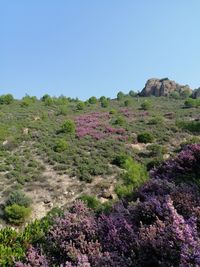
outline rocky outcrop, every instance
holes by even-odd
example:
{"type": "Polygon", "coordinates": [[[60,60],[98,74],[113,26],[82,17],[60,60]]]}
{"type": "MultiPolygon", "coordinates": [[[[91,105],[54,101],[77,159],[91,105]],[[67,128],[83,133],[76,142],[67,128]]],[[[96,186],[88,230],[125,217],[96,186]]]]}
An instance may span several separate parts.
{"type": "Polygon", "coordinates": [[[160,79],[152,78],[147,81],[143,90],[141,91],[140,96],[157,96],[155,97],[163,96],[167,96],[176,91],[180,93],[185,90],[190,90],[188,91],[192,92],[188,85],[181,85],[177,83],[174,81],[170,80],[167,78],[160,79]]]}

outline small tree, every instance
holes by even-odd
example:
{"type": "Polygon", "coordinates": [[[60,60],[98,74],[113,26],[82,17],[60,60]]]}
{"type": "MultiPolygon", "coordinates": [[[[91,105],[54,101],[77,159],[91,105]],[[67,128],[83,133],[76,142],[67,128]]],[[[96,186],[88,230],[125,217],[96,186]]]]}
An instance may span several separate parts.
{"type": "Polygon", "coordinates": [[[97,98],[93,96],[89,98],[88,101],[90,104],[96,104],[98,100],[97,99],[97,98]]]}
{"type": "Polygon", "coordinates": [[[50,95],[46,94],[41,97],[41,102],[42,100],[44,103],[47,98],[51,98],[50,95]]]}
{"type": "Polygon", "coordinates": [[[118,102],[119,101],[123,99],[125,95],[124,94],[124,93],[120,91],[119,93],[118,91],[117,98],[118,102]]]}
{"type": "Polygon", "coordinates": [[[12,103],[14,101],[14,97],[10,94],[5,94],[7,95],[1,95],[0,98],[0,104],[4,104],[8,105],[12,103]]]}
{"type": "Polygon", "coordinates": [[[105,108],[108,107],[109,102],[108,101],[107,99],[103,99],[101,102],[101,107],[105,108]]]}
{"type": "Polygon", "coordinates": [[[129,91],[129,96],[134,97],[138,96],[137,95],[137,93],[132,90],[129,91]]]}

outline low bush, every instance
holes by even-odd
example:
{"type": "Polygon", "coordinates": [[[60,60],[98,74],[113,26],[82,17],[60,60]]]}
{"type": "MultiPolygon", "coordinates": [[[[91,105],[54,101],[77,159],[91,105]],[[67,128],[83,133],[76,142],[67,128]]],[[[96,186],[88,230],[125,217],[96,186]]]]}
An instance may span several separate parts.
{"type": "Polygon", "coordinates": [[[55,144],[53,150],[54,148],[54,151],[59,153],[64,151],[68,148],[68,144],[66,140],[64,139],[60,139],[56,140],[55,144]]]}
{"type": "Polygon", "coordinates": [[[159,125],[163,123],[164,122],[164,118],[161,116],[155,116],[157,117],[153,117],[153,118],[149,120],[149,124],[152,125],[159,125]]]}
{"type": "Polygon", "coordinates": [[[179,128],[183,128],[181,129],[187,130],[193,133],[200,133],[200,121],[179,121],[176,123],[179,128]]]}
{"type": "Polygon", "coordinates": [[[143,132],[145,133],[138,134],[137,139],[138,142],[143,143],[149,143],[153,142],[154,138],[152,134],[148,132],[143,132]]]}
{"type": "Polygon", "coordinates": [[[25,222],[25,219],[30,215],[31,211],[32,210],[28,207],[21,206],[17,204],[12,204],[14,205],[6,206],[5,211],[5,215],[8,221],[11,223],[18,225],[25,222]]]}
{"type": "Polygon", "coordinates": [[[61,126],[61,132],[66,133],[74,134],[75,132],[75,122],[72,120],[66,120],[61,126]]]}
{"type": "Polygon", "coordinates": [[[31,202],[31,200],[27,195],[26,197],[25,193],[19,190],[17,190],[15,191],[10,193],[10,194],[6,202],[6,206],[13,206],[11,205],[15,204],[26,207],[26,208],[30,206],[31,202]]]}
{"type": "Polygon", "coordinates": [[[85,105],[85,103],[81,101],[79,101],[76,106],[76,109],[80,111],[84,109],[85,105]]]}
{"type": "Polygon", "coordinates": [[[120,116],[119,116],[113,120],[112,124],[115,125],[120,126],[124,126],[126,123],[126,121],[124,117],[120,116]]]}
{"type": "Polygon", "coordinates": [[[113,159],[112,164],[117,165],[119,167],[123,168],[126,161],[129,157],[127,157],[129,156],[125,154],[122,154],[118,155],[113,159]]]}
{"type": "Polygon", "coordinates": [[[200,99],[196,99],[188,98],[184,103],[185,107],[190,108],[196,108],[200,106],[200,99]]]}
{"type": "Polygon", "coordinates": [[[88,195],[84,195],[80,197],[80,201],[81,200],[86,203],[86,205],[90,208],[94,210],[97,210],[101,204],[99,200],[94,196],[88,195]]]}
{"type": "Polygon", "coordinates": [[[152,105],[151,102],[146,100],[147,101],[144,101],[141,105],[141,109],[146,110],[147,110],[151,109],[152,105]]]}

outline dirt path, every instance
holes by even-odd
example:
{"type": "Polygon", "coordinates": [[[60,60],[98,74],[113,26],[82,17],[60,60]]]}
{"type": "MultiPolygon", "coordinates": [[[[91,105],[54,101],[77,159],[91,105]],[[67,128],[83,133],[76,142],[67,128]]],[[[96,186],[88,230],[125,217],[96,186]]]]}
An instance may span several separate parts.
{"type": "Polygon", "coordinates": [[[82,182],[75,177],[71,177],[65,174],[61,175],[56,172],[51,165],[46,164],[37,154],[33,154],[33,158],[41,164],[45,166],[45,169],[42,174],[43,181],[39,181],[33,182],[29,185],[27,187],[25,191],[28,196],[33,200],[32,207],[33,210],[30,219],[30,221],[44,217],[53,207],[58,207],[67,206],[83,194],[98,194],[98,191],[100,191],[101,184],[108,182],[111,186],[115,178],[114,176],[110,176],[106,178],[99,176],[94,177],[91,183],[82,182]]]}

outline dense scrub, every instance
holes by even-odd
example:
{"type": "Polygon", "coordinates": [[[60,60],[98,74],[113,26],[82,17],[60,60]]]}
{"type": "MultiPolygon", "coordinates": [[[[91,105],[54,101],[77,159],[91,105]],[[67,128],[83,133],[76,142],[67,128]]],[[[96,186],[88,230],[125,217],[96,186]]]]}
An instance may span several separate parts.
{"type": "Polygon", "coordinates": [[[112,206],[109,212],[96,214],[81,201],[76,201],[72,207],[65,213],[44,219],[29,226],[21,233],[16,233],[12,230],[5,229],[0,232],[0,237],[4,244],[4,248],[0,246],[1,252],[1,266],[12,266],[12,255],[16,259],[15,266],[19,267],[38,266],[76,266],[115,267],[142,266],[146,267],[155,266],[182,266],[200,266],[200,193],[199,188],[200,144],[186,146],[178,156],[165,162],[151,173],[151,179],[130,195],[112,206]],[[21,249],[17,248],[18,241],[22,244],[21,249]]]}
{"type": "Polygon", "coordinates": [[[11,95],[0,96],[0,220],[10,226],[24,224],[30,217],[30,212],[37,209],[38,202],[49,211],[56,203],[68,204],[77,197],[83,200],[75,202],[74,206],[65,213],[58,216],[51,215],[27,225],[24,230],[18,232],[10,228],[5,228],[0,231],[0,266],[69,266],[73,267],[106,266],[148,266],[199,266],[200,200],[199,192],[200,162],[200,144],[186,145],[199,142],[199,107],[181,98],[142,98],[132,93],[127,95],[119,91],[117,99],[111,100],[103,96],[99,99],[92,97],[86,101],[63,97],[51,97],[45,94],[39,101],[36,97],[26,96],[21,100],[14,100],[11,95]],[[41,188],[47,195],[36,201],[37,193],[41,188]],[[91,191],[95,192],[93,196],[87,196],[91,191]],[[64,198],[64,202],[60,202],[59,198],[64,198]],[[180,148],[184,149],[177,156],[180,148]],[[26,196],[32,196],[32,200],[26,196]]]}

